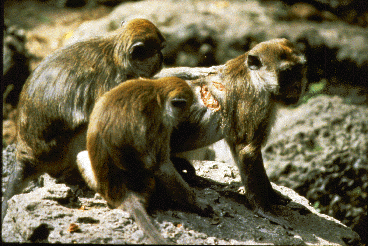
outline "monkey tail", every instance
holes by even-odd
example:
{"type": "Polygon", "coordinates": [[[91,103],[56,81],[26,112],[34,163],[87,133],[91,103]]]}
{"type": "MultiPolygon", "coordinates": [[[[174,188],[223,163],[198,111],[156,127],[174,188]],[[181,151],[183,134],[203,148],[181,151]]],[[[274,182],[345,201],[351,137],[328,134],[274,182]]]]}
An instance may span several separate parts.
{"type": "Polygon", "coordinates": [[[125,209],[129,211],[134,217],[136,221],[144,232],[151,240],[153,244],[171,244],[171,243],[164,239],[157,228],[154,226],[148,214],[147,213],[145,208],[137,195],[130,193],[126,198],[123,205],[125,209]]]}

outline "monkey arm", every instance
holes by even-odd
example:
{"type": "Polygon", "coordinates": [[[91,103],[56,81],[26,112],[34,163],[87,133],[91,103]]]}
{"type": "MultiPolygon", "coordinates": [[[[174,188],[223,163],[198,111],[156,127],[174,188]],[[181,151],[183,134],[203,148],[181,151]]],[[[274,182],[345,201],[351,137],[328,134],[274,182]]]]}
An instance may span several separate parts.
{"type": "Polygon", "coordinates": [[[183,208],[193,212],[195,212],[203,216],[210,217],[212,216],[214,212],[212,207],[204,200],[198,197],[193,189],[188,185],[177,171],[171,161],[169,159],[160,165],[159,169],[155,172],[155,176],[158,177],[158,181],[161,185],[162,189],[164,189],[166,193],[170,195],[171,198],[183,208]]]}
{"type": "Polygon", "coordinates": [[[209,76],[209,75],[218,73],[219,69],[225,66],[223,65],[218,65],[220,66],[204,67],[194,67],[196,68],[186,67],[166,68],[161,70],[159,73],[154,76],[154,78],[159,78],[175,76],[185,80],[194,80],[203,77],[209,76]]]}
{"type": "Polygon", "coordinates": [[[171,142],[170,144],[172,153],[178,153],[192,150],[207,146],[220,140],[223,139],[222,129],[219,122],[221,117],[219,113],[213,113],[208,109],[204,109],[206,110],[200,112],[195,110],[192,112],[189,120],[184,122],[174,129],[171,136],[171,142]]]}

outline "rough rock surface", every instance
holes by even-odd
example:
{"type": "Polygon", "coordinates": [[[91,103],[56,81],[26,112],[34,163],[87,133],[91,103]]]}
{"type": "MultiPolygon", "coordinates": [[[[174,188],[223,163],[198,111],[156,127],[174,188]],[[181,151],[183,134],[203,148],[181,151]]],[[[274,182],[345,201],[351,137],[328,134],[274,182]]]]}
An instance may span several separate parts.
{"type": "Polygon", "coordinates": [[[293,110],[280,111],[278,119],[269,142],[263,152],[270,180],[278,184],[291,188],[308,199],[319,211],[338,219],[358,232],[364,241],[367,241],[368,230],[367,221],[368,187],[368,107],[344,104],[342,98],[321,96],[312,99],[307,103],[293,110]]]}
{"type": "MultiPolygon", "coordinates": [[[[287,230],[278,225],[272,224],[267,220],[257,216],[244,204],[245,198],[241,195],[242,191],[239,174],[234,166],[224,163],[209,161],[195,163],[198,174],[211,179],[208,188],[197,188],[197,192],[209,201],[220,216],[219,220],[201,217],[198,215],[177,210],[155,211],[153,215],[155,223],[160,229],[163,236],[179,244],[267,244],[290,245],[319,244],[341,245],[352,244],[359,245],[360,241],[359,236],[349,228],[332,218],[325,215],[318,214],[314,208],[308,205],[308,201],[290,189],[274,185],[275,189],[290,197],[293,201],[286,207],[282,207],[281,211],[292,224],[294,230],[287,230]]],[[[93,197],[82,195],[80,190],[50,181],[43,187],[37,188],[30,192],[14,196],[9,202],[9,209],[2,228],[2,241],[7,242],[38,242],[61,243],[150,243],[127,212],[116,209],[112,210],[108,208],[105,201],[97,194],[93,197]]]]}
{"type": "MultiPolygon", "coordinates": [[[[199,194],[208,200],[220,216],[219,221],[170,208],[152,213],[154,220],[164,236],[180,244],[281,244],[285,245],[320,244],[359,245],[361,241],[356,233],[336,220],[326,215],[319,214],[315,208],[309,205],[308,201],[290,189],[275,185],[274,187],[294,200],[286,207],[279,207],[285,218],[291,221],[294,230],[290,231],[253,214],[246,202],[238,171],[235,165],[221,161],[218,154],[217,161],[193,161],[198,175],[206,179],[196,189],[199,194]]],[[[357,176],[351,177],[343,174],[348,173],[344,164],[342,170],[337,172],[339,178],[343,175],[354,181],[349,187],[344,181],[344,189],[349,191],[361,187],[361,198],[355,196],[343,197],[343,199],[355,199],[352,207],[360,213],[357,203],[366,193],[364,171],[367,165],[361,166],[367,159],[363,151],[367,149],[366,129],[368,111],[363,107],[345,105],[340,98],[323,96],[312,99],[306,104],[294,109],[281,110],[270,140],[264,150],[269,176],[274,180],[297,189],[307,187],[307,195],[316,193],[316,188],[324,194],[325,190],[321,189],[321,184],[313,173],[328,172],[329,166],[341,154],[348,153],[349,158],[341,158],[340,164],[345,160],[357,167],[358,172],[357,176]],[[317,155],[308,144],[313,134],[315,145],[326,148],[326,152],[316,147],[317,155]],[[340,135],[334,132],[342,133],[348,125],[349,118],[352,125],[350,134],[340,135]],[[360,158],[362,162],[356,165],[356,158],[360,158]],[[329,143],[327,139],[334,139],[335,143],[329,143]],[[302,139],[299,132],[305,133],[302,139]],[[330,131],[330,135],[321,134],[330,131]],[[355,137],[360,141],[356,145],[355,137]],[[341,130],[335,129],[341,125],[341,130]],[[299,176],[297,170],[302,170],[299,176]],[[294,142],[298,146],[291,146],[294,142]],[[305,168],[309,172],[302,172],[305,168]]],[[[26,192],[11,199],[8,213],[3,226],[2,237],[5,242],[32,242],[91,243],[150,243],[127,212],[108,209],[104,200],[99,196],[78,187],[69,187],[64,184],[58,184],[46,174],[30,185],[26,192]]],[[[3,188],[10,173],[14,156],[14,144],[3,151],[3,188]]],[[[322,207],[315,204],[312,196],[313,205],[320,210],[327,205],[323,203],[326,196],[321,201],[322,207]]],[[[337,201],[331,207],[341,203],[337,201]]],[[[333,190],[325,188],[329,193],[333,190]]],[[[360,204],[364,212],[366,208],[360,204]]]]}
{"type": "MultiPolygon", "coordinates": [[[[320,15],[324,16],[328,16],[335,15],[346,22],[356,25],[360,25],[361,26],[366,27],[368,23],[368,6],[366,0],[309,0],[302,2],[308,3],[316,9],[317,9],[321,12],[320,15]],[[328,15],[323,13],[328,13],[328,15]]],[[[291,0],[281,0],[286,3],[295,5],[295,1],[291,0]]]]}

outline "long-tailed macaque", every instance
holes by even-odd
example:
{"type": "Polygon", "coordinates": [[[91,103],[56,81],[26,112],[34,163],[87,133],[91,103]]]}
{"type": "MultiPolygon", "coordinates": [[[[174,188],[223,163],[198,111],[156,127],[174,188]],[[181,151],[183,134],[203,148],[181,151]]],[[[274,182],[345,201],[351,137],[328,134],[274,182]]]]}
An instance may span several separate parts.
{"type": "Polygon", "coordinates": [[[102,195],[111,207],[127,209],[135,218],[144,231],[149,236],[153,243],[166,243],[148,217],[146,210],[149,204],[151,196],[155,193],[165,193],[182,207],[206,216],[212,215],[212,208],[199,200],[193,191],[176,170],[170,159],[170,137],[173,129],[188,116],[194,95],[190,87],[184,80],[174,77],[155,80],[141,79],[127,81],[104,94],[97,102],[91,114],[87,134],[87,148],[90,162],[78,162],[80,169],[89,186],[102,195]],[[160,185],[158,190],[156,185],[160,185]]]}
{"type": "Polygon", "coordinates": [[[195,80],[187,80],[195,93],[196,99],[191,109],[189,118],[175,129],[171,137],[171,143],[172,161],[180,173],[182,169],[190,170],[186,173],[194,173],[195,171],[185,159],[177,158],[175,154],[207,146],[221,139],[225,139],[229,145],[240,172],[242,181],[246,191],[246,196],[256,213],[286,227],[290,224],[277,214],[276,204],[285,204],[289,201],[273,190],[265,171],[261,152],[261,148],[267,139],[268,134],[274,120],[275,106],[279,102],[287,105],[297,103],[305,88],[304,71],[305,57],[295,48],[291,42],[285,39],[275,39],[260,43],[243,55],[229,61],[224,65],[203,69],[204,76],[199,76],[202,72],[197,68],[193,68],[193,74],[190,68],[176,68],[164,70],[155,77],[170,76],[176,76],[186,79],[197,79],[195,80]]]}
{"type": "Polygon", "coordinates": [[[2,222],[7,210],[7,201],[14,195],[20,193],[30,179],[33,179],[43,173],[48,173],[52,176],[71,183],[82,180],[76,164],[76,157],[79,152],[86,149],[86,133],[89,116],[97,99],[103,94],[119,84],[129,79],[144,77],[151,77],[161,69],[163,58],[161,51],[164,46],[165,39],[155,25],[146,19],[134,19],[123,24],[120,28],[110,35],[105,37],[99,37],[76,43],[61,49],[44,59],[27,80],[22,90],[18,107],[16,164],[15,169],[9,180],[2,205],[2,222]]]}

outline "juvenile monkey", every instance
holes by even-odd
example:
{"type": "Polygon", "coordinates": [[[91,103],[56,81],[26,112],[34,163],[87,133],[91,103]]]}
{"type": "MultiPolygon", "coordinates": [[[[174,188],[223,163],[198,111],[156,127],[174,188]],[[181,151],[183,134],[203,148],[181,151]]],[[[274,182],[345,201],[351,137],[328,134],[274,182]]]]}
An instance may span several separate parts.
{"type": "Polygon", "coordinates": [[[165,39],[155,25],[144,19],[135,19],[125,23],[117,30],[109,36],[95,38],[85,41],[79,42],[61,49],[44,59],[27,80],[22,90],[18,107],[17,134],[17,149],[15,170],[10,178],[2,205],[2,222],[7,210],[7,201],[14,195],[20,193],[28,181],[46,172],[55,177],[70,183],[74,183],[81,180],[75,161],[78,153],[86,148],[86,132],[89,116],[96,101],[102,94],[128,79],[143,77],[151,77],[161,69],[163,58],[161,51],[164,46],[165,39]]]}
{"type": "Polygon", "coordinates": [[[170,159],[170,136],[173,129],[188,116],[193,99],[193,92],[185,81],[175,77],[157,79],[156,80],[140,79],[127,81],[104,94],[97,102],[91,114],[87,134],[87,146],[90,162],[78,162],[81,171],[89,186],[102,195],[111,207],[127,209],[132,214],[153,243],[162,243],[166,242],[153,225],[146,212],[152,195],[156,192],[166,193],[182,207],[194,212],[207,216],[212,213],[212,208],[204,203],[200,202],[193,191],[176,170],[170,159]],[[160,183],[160,190],[155,189],[160,183]]]}
{"type": "Polygon", "coordinates": [[[295,48],[291,42],[285,39],[274,39],[269,41],[260,43],[249,51],[221,66],[199,69],[193,68],[192,74],[188,68],[177,68],[164,70],[155,77],[168,76],[175,76],[197,80],[188,81],[196,95],[196,100],[191,108],[190,117],[179,125],[173,132],[171,138],[171,144],[172,160],[178,171],[188,169],[186,175],[195,173],[195,171],[185,159],[176,157],[179,153],[207,146],[223,138],[227,141],[239,169],[246,192],[246,196],[256,213],[284,226],[289,227],[289,223],[277,214],[277,209],[275,205],[281,204],[285,205],[288,201],[273,189],[266,174],[260,149],[267,139],[270,128],[273,124],[276,104],[280,103],[288,105],[296,103],[305,89],[304,73],[305,57],[295,48]],[[203,73],[203,77],[190,75],[203,73]]]}

